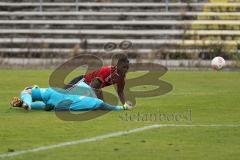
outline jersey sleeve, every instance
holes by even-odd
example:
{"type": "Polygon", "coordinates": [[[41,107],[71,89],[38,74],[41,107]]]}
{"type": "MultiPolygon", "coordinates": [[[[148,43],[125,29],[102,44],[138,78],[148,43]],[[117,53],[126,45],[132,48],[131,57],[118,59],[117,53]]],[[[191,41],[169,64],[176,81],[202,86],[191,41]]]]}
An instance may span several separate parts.
{"type": "Polygon", "coordinates": [[[103,83],[104,83],[106,78],[110,75],[111,70],[110,67],[105,67],[101,68],[96,77],[97,78],[103,83]]]}

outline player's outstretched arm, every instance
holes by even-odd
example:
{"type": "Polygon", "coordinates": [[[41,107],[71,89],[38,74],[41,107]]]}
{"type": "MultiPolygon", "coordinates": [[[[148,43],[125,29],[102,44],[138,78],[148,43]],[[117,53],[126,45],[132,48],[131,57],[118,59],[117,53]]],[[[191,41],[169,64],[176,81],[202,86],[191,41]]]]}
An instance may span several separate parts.
{"type": "Polygon", "coordinates": [[[116,111],[125,110],[130,110],[134,107],[130,106],[125,106],[127,105],[121,106],[114,106],[104,102],[102,104],[101,102],[100,108],[104,109],[105,110],[112,110],[116,111]]]}

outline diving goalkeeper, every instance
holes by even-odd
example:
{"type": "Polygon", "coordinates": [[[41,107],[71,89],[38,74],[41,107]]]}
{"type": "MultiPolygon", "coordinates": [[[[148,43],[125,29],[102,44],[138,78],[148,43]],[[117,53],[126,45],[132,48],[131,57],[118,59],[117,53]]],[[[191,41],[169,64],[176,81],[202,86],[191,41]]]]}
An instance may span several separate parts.
{"type": "Polygon", "coordinates": [[[11,104],[12,107],[19,107],[23,108],[27,110],[35,109],[39,110],[44,110],[48,111],[57,108],[60,104],[64,104],[64,102],[70,102],[70,105],[67,105],[65,109],[72,111],[84,111],[100,109],[109,110],[113,110],[117,111],[122,110],[127,110],[133,108],[130,106],[115,106],[108,104],[97,98],[92,88],[82,81],[76,85],[72,89],[76,89],[79,94],[80,95],[73,94],[68,90],[54,88],[48,87],[50,88],[40,88],[36,86],[27,87],[21,92],[20,97],[13,97],[11,104]]]}

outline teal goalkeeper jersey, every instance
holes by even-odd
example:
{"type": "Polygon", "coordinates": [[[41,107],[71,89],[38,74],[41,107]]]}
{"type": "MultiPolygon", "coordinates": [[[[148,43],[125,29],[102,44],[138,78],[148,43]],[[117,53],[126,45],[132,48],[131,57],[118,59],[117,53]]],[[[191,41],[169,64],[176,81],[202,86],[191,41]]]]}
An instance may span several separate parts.
{"type": "Polygon", "coordinates": [[[32,96],[34,100],[42,101],[48,106],[58,107],[62,107],[75,111],[80,111],[97,109],[104,102],[101,100],[94,97],[96,97],[94,91],[83,82],[82,82],[77,86],[72,88],[72,90],[57,89],[49,88],[33,88],[32,91],[32,96]],[[59,105],[61,104],[65,104],[62,102],[66,102],[67,100],[69,105],[65,106],[59,105]]]}

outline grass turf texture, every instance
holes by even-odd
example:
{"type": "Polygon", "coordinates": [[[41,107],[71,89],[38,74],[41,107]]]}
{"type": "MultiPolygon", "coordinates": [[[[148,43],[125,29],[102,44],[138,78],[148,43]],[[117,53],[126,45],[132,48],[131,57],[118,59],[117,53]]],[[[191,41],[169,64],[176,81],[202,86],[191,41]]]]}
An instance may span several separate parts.
{"type": "MultiPolygon", "coordinates": [[[[1,79],[0,84],[0,154],[6,153],[9,151],[17,151],[69,141],[98,136],[111,132],[121,131],[154,124],[240,124],[240,107],[239,103],[240,83],[239,85],[240,75],[238,72],[177,72],[170,71],[160,78],[172,84],[174,88],[170,93],[159,97],[139,99],[137,101],[137,107],[134,111],[111,112],[101,117],[89,121],[79,122],[68,122],[58,119],[53,112],[35,111],[26,112],[20,109],[9,109],[9,101],[12,96],[16,96],[24,87],[34,84],[44,87],[48,87],[48,78],[51,73],[49,70],[0,70],[1,79]],[[139,113],[155,113],[153,112],[168,113],[177,112],[182,113],[187,111],[188,109],[192,109],[192,121],[125,121],[120,118],[122,114],[126,113],[130,114],[139,113]]],[[[27,159],[43,160],[60,159],[134,159],[200,159],[239,159],[240,152],[240,128],[236,127],[231,128],[227,127],[207,127],[177,128],[168,127],[145,131],[124,136],[106,139],[98,142],[92,142],[34,153],[30,153],[5,159],[16,159],[20,160],[27,159]]],[[[141,74],[136,72],[134,73],[129,73],[128,78],[139,76],[141,74]]],[[[111,91],[114,90],[110,87],[106,89],[111,91]]],[[[72,77],[77,74],[73,72],[72,77]]]]}

